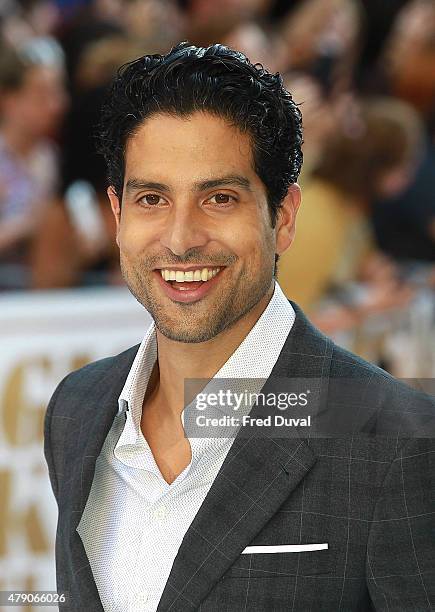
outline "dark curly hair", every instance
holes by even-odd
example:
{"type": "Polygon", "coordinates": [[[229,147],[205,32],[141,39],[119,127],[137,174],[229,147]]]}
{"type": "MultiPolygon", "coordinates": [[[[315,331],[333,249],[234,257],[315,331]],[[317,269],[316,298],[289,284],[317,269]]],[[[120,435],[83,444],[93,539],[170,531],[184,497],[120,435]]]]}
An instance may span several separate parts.
{"type": "Polygon", "coordinates": [[[215,44],[206,48],[194,46],[187,42],[181,42],[165,55],[147,55],[124,65],[119,69],[103,108],[97,136],[98,150],[104,157],[107,165],[109,182],[121,200],[125,169],[124,160],[126,142],[138,126],[147,118],[156,113],[165,113],[177,116],[187,116],[196,111],[205,111],[226,119],[243,133],[248,133],[251,137],[255,171],[266,187],[272,227],[276,224],[277,211],[287,193],[289,185],[296,182],[302,165],[302,120],[300,111],[289,93],[284,88],[280,73],[271,74],[260,64],[253,65],[243,54],[220,44],[215,44]]]}

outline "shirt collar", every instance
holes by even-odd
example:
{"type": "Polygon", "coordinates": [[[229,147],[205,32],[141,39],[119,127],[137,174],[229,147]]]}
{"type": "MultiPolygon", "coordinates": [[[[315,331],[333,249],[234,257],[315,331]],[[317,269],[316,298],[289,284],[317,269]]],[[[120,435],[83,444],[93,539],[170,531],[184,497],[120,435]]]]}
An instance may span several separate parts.
{"type": "Polygon", "coordinates": [[[140,395],[142,388],[145,393],[151,373],[157,357],[157,343],[155,322],[152,320],[139,347],[118,400],[118,411],[122,412],[130,409],[136,396],[140,395]]]}
{"type": "MultiPolygon", "coordinates": [[[[295,320],[295,313],[293,308],[283,292],[277,281],[275,281],[274,292],[269,303],[253,327],[239,346],[215,375],[212,379],[223,378],[234,378],[267,379],[270,375],[295,320]]],[[[118,408],[119,413],[129,410],[132,418],[133,428],[129,428],[129,435],[125,430],[123,436],[123,443],[135,444],[137,439],[141,437],[140,426],[143,401],[151,373],[157,358],[157,343],[155,322],[153,320],[145,334],[132,365],[121,393],[119,397],[118,408]]]]}

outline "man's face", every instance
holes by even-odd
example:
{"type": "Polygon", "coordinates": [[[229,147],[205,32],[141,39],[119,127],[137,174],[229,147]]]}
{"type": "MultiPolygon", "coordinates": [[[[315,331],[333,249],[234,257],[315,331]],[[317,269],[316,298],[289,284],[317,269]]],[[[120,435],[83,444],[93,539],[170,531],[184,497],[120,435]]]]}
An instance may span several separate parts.
{"type": "Polygon", "coordinates": [[[159,331],[168,338],[181,342],[196,343],[211,339],[245,315],[272,290],[277,227],[271,228],[265,188],[253,169],[250,138],[221,119],[207,113],[196,113],[186,118],[155,115],[145,121],[127,143],[125,157],[125,172],[121,213],[118,200],[109,187],[109,195],[118,225],[117,239],[123,276],[132,293],[151,314],[159,331]],[[187,270],[184,282],[164,280],[163,275],[187,270]],[[209,280],[204,280],[218,269],[218,274],[209,280]]]}

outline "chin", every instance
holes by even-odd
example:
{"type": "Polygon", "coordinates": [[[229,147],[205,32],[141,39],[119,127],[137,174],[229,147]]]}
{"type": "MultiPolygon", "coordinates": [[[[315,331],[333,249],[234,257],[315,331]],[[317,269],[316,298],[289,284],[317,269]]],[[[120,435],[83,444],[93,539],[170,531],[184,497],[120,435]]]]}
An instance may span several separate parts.
{"type": "Polygon", "coordinates": [[[190,330],[179,330],[179,331],[164,329],[160,328],[156,325],[159,330],[159,332],[167,338],[172,341],[185,343],[189,344],[193,344],[205,342],[212,339],[216,334],[212,335],[208,333],[194,333],[190,330]]]}

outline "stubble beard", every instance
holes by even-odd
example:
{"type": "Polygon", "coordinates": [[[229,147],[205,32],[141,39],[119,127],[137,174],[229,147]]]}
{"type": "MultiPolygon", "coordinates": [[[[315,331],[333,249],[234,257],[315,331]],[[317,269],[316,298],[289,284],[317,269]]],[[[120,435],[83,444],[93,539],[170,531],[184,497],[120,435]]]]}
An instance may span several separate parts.
{"type": "Polygon", "coordinates": [[[128,263],[121,255],[120,262],[122,275],[131,293],[136,299],[151,315],[159,332],[169,339],[174,341],[186,343],[198,343],[210,340],[226,329],[234,325],[253,308],[267,293],[271,286],[273,277],[271,271],[264,269],[253,277],[248,278],[241,272],[234,286],[226,290],[216,290],[207,310],[204,302],[206,298],[194,303],[183,303],[179,302],[169,307],[162,301],[169,298],[162,297],[160,300],[152,288],[151,272],[143,267],[140,262],[134,264],[128,263]],[[168,309],[174,311],[173,316],[168,309]]]}

